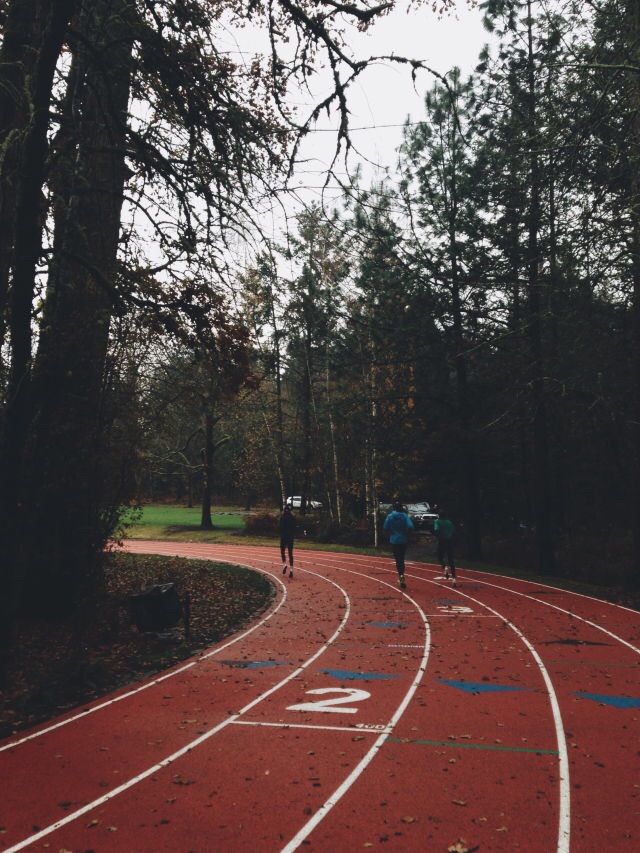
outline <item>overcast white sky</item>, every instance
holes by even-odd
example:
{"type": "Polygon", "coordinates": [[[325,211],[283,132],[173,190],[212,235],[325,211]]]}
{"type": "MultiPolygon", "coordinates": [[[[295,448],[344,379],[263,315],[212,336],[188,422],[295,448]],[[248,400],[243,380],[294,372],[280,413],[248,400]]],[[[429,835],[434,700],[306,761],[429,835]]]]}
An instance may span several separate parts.
{"type": "MultiPolygon", "coordinates": [[[[391,14],[383,18],[366,34],[355,32],[351,46],[358,56],[394,54],[422,60],[437,72],[444,73],[457,64],[465,74],[471,72],[477,63],[479,53],[491,35],[482,27],[482,16],[479,8],[470,8],[466,0],[458,0],[456,12],[440,17],[424,6],[407,10],[408,4],[402,0],[391,14]]],[[[409,114],[414,120],[422,118],[424,93],[433,85],[434,77],[426,72],[421,72],[414,85],[409,67],[382,62],[368,69],[351,90],[349,102],[353,127],[367,127],[374,125],[378,128],[353,132],[353,139],[363,157],[383,167],[394,167],[397,148],[401,141],[401,127],[380,127],[384,125],[402,125],[409,114]]],[[[335,144],[335,135],[317,131],[305,146],[304,156],[317,158],[317,162],[305,168],[324,170],[330,162],[335,144]]],[[[319,127],[330,127],[332,123],[325,119],[319,127]]],[[[374,168],[370,166],[365,174],[373,176],[374,168]]]]}
{"type": "MultiPolygon", "coordinates": [[[[430,9],[430,4],[410,7],[409,0],[398,0],[397,8],[363,34],[353,28],[350,46],[356,58],[393,54],[422,60],[437,72],[445,73],[457,64],[466,75],[474,69],[481,49],[492,38],[482,25],[482,13],[464,0],[457,0],[455,11],[440,17],[430,9]]],[[[365,71],[350,91],[349,106],[351,111],[352,139],[358,151],[350,153],[349,166],[351,172],[360,161],[364,164],[362,186],[383,175],[382,169],[394,169],[402,134],[401,126],[409,115],[414,120],[422,118],[424,93],[433,85],[434,76],[422,71],[413,85],[410,68],[392,63],[379,63],[365,71]],[[380,170],[370,164],[379,164],[380,170]]],[[[301,188],[297,194],[302,204],[320,199],[327,170],[335,150],[336,134],[330,130],[338,124],[325,115],[314,132],[308,136],[300,153],[301,161],[292,186],[301,188]]],[[[265,35],[245,28],[239,32],[230,30],[222,48],[248,56],[263,49],[265,35]]],[[[315,92],[292,93],[291,98],[306,117],[310,107],[326,94],[329,78],[318,75],[315,92]]],[[[285,202],[285,212],[274,208],[271,228],[267,223],[269,215],[265,209],[261,218],[264,226],[275,235],[282,233],[285,218],[295,212],[296,202],[291,198],[285,202]]],[[[323,193],[326,206],[340,194],[335,190],[323,193]]],[[[345,166],[343,162],[335,165],[336,172],[344,172],[345,166]]]]}

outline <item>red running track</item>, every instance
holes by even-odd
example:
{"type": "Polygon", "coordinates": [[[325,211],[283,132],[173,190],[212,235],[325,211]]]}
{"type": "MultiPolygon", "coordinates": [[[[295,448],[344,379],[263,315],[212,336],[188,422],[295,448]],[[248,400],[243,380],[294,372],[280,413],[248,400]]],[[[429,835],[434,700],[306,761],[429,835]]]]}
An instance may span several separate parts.
{"type": "Polygon", "coordinates": [[[274,604],[253,626],[155,679],[131,687],[0,744],[0,839],[6,851],[240,851],[347,850],[382,846],[395,851],[541,851],[626,851],[640,849],[640,613],[544,585],[462,570],[455,591],[427,564],[408,563],[406,593],[398,589],[391,559],[318,552],[299,552],[295,579],[282,578],[276,549],[131,541],[129,550],[215,559],[252,566],[271,575],[278,592],[274,604]]]}

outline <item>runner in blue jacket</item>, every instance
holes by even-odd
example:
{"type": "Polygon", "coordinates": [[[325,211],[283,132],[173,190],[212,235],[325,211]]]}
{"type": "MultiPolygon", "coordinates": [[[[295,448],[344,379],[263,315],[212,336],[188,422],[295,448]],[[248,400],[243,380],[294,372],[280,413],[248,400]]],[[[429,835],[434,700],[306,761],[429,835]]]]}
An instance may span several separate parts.
{"type": "Polygon", "coordinates": [[[390,535],[390,542],[394,556],[401,589],[407,588],[404,576],[405,568],[405,555],[408,536],[408,532],[414,528],[413,522],[405,511],[401,502],[397,501],[393,503],[393,509],[387,516],[384,523],[384,528],[390,535]]]}

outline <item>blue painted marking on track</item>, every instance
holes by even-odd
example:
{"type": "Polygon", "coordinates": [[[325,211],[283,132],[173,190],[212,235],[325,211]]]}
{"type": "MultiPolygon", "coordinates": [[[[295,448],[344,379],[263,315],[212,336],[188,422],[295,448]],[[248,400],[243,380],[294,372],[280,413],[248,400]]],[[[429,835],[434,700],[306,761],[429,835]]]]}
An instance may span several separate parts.
{"type": "Polygon", "coordinates": [[[574,695],[579,698],[586,699],[607,705],[622,709],[633,708],[640,708],[640,698],[617,696],[601,694],[597,694],[584,692],[576,692],[574,695]]]}
{"type": "Polygon", "coordinates": [[[319,671],[340,680],[390,680],[398,678],[398,675],[379,673],[354,671],[335,669],[324,669],[319,671]]]}
{"type": "Polygon", "coordinates": [[[373,627],[384,628],[403,628],[407,627],[406,623],[393,621],[372,621],[368,623],[373,627]]]}
{"type": "Polygon", "coordinates": [[[509,685],[503,685],[493,684],[489,682],[481,682],[479,683],[466,681],[439,679],[440,683],[473,694],[499,692],[516,692],[528,690],[529,688],[521,686],[509,685]]]}
{"type": "Polygon", "coordinates": [[[460,606],[460,600],[443,599],[435,599],[434,602],[437,606],[460,606]]]}
{"type": "Polygon", "coordinates": [[[279,661],[271,660],[261,661],[239,660],[220,660],[221,663],[230,667],[245,669],[256,669],[273,667],[287,665],[289,661],[279,661]]]}

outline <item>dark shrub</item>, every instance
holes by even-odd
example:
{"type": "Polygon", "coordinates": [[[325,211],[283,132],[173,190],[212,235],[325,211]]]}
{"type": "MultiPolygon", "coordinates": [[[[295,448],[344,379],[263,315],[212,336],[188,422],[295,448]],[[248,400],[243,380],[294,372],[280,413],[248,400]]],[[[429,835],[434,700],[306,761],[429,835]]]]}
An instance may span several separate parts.
{"type": "Polygon", "coordinates": [[[246,516],[245,532],[249,535],[276,537],[279,535],[279,516],[267,512],[246,516]]]}
{"type": "Polygon", "coordinates": [[[336,541],[340,544],[349,545],[356,547],[373,547],[373,535],[371,531],[363,527],[348,527],[343,529],[336,541]]]}
{"type": "Polygon", "coordinates": [[[325,540],[319,540],[319,532],[322,525],[321,518],[308,516],[296,515],[297,524],[296,531],[296,538],[301,540],[305,538],[316,541],[327,541],[325,540]]]}
{"type": "Polygon", "coordinates": [[[337,521],[326,518],[318,525],[318,529],[315,537],[318,542],[329,543],[343,542],[345,537],[352,533],[352,528],[346,525],[338,523],[337,521]]]}

